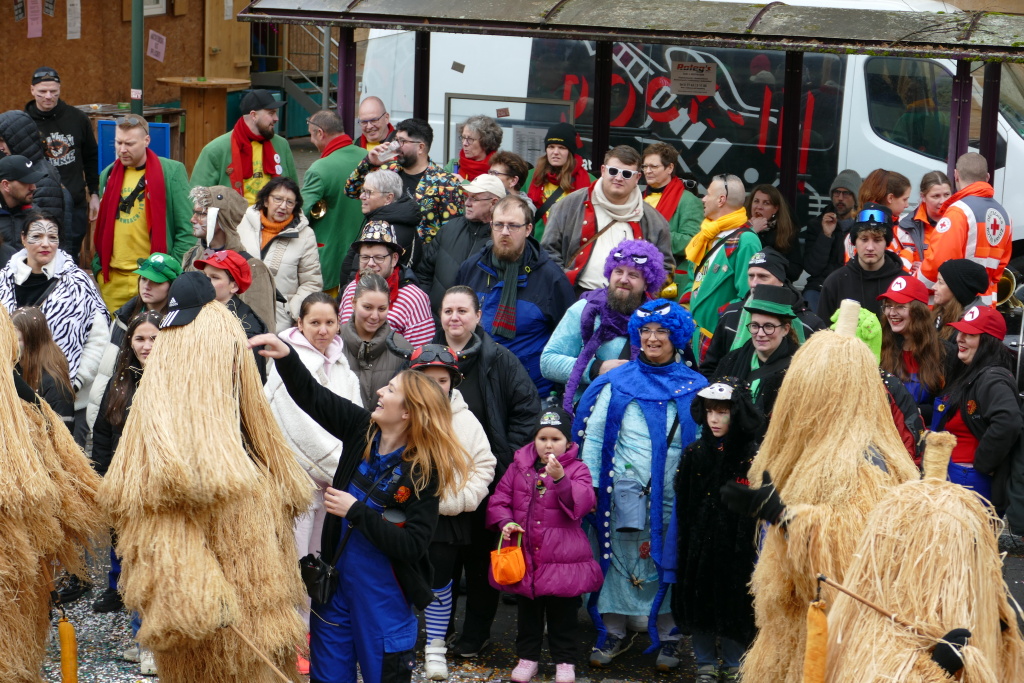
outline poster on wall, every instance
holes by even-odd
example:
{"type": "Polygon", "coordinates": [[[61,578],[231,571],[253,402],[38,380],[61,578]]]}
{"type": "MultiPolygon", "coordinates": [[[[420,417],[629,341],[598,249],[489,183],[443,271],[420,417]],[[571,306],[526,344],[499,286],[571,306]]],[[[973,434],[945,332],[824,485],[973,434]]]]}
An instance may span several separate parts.
{"type": "Polygon", "coordinates": [[[67,0],[67,40],[81,39],[81,0],[67,0]]]}
{"type": "Polygon", "coordinates": [[[166,45],[166,37],[150,29],[148,42],[147,55],[161,62],[164,61],[166,45]]]}
{"type": "Polygon", "coordinates": [[[28,29],[27,38],[38,38],[42,37],[42,0],[28,0],[27,9],[28,29]]]}

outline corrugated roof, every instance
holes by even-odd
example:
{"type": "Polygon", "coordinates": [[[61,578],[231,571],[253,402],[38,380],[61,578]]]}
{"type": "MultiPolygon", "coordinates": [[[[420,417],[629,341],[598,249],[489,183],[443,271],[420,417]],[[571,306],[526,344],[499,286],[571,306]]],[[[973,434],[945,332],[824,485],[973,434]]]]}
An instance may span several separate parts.
{"type": "Polygon", "coordinates": [[[780,2],[765,4],[739,4],[704,0],[449,0],[255,0],[238,15],[244,21],[269,22],[472,33],[585,40],[603,40],[825,52],[839,52],[926,56],[1005,61],[1024,61],[1024,16],[982,12],[934,13],[788,6],[780,2]]]}

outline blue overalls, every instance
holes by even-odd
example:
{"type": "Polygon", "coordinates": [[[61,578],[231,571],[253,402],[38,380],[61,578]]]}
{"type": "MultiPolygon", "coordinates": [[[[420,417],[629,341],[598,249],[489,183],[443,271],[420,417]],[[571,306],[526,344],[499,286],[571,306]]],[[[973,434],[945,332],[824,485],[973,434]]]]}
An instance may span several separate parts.
{"type": "MultiPolygon", "coordinates": [[[[358,528],[354,528],[336,566],[340,575],[338,589],[328,604],[313,603],[310,622],[311,634],[311,683],[356,683],[356,666],[358,661],[364,683],[390,683],[410,680],[418,627],[418,621],[412,604],[407,601],[396,579],[389,559],[358,528]]],[[[378,435],[373,444],[371,462],[361,462],[347,490],[359,500],[363,500],[367,489],[392,465],[400,460],[404,447],[380,457],[377,452],[378,435]]],[[[388,476],[377,488],[377,495],[366,498],[365,503],[378,512],[383,512],[383,506],[376,498],[391,494],[393,480],[388,476]]],[[[341,538],[349,527],[347,520],[342,520],[341,538]]],[[[399,473],[406,463],[401,463],[394,471],[399,473]]]]}

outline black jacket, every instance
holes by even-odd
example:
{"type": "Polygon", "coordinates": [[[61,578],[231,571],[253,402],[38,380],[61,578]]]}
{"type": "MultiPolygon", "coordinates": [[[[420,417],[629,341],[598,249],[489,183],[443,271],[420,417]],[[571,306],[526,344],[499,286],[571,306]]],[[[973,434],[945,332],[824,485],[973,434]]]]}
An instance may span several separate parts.
{"type": "MultiPolygon", "coordinates": [[[[403,501],[392,498],[386,508],[403,511],[406,519],[403,528],[389,522],[372,508],[361,501],[354,502],[347,514],[349,523],[390,559],[395,576],[407,599],[419,609],[425,608],[435,598],[432,589],[432,571],[427,551],[437,523],[439,500],[436,493],[436,481],[430,481],[418,495],[414,493],[403,501]]],[[[354,476],[367,444],[366,438],[370,419],[370,412],[335,394],[314,380],[293,350],[289,355],[276,361],[276,366],[286,388],[296,404],[326,430],[343,443],[343,453],[332,483],[333,489],[346,490],[354,476]]],[[[341,518],[328,514],[324,523],[321,542],[323,558],[331,562],[341,537],[341,518]]],[[[399,484],[415,492],[410,474],[406,471],[399,480],[399,484]]]]}
{"type": "Polygon", "coordinates": [[[483,249],[491,239],[490,224],[468,220],[465,216],[460,215],[448,221],[424,248],[423,255],[416,268],[416,272],[421,284],[421,288],[429,295],[433,312],[438,316],[445,292],[456,283],[456,276],[463,262],[483,249]]]}
{"type": "Polygon", "coordinates": [[[45,177],[37,181],[32,203],[34,207],[49,212],[62,221],[65,236],[69,235],[74,206],[70,192],[63,187],[61,176],[55,167],[50,164],[45,155],[44,143],[36,124],[28,114],[22,111],[12,110],[0,114],[0,138],[6,142],[12,154],[21,155],[33,162],[33,166],[45,172],[45,177]]]}
{"type": "Polygon", "coordinates": [[[751,364],[755,351],[752,342],[748,340],[743,346],[727,354],[719,363],[714,377],[735,377],[743,380],[749,384],[758,378],[760,381],[755,404],[769,420],[773,407],[793,355],[799,346],[786,336],[766,362],[762,363],[758,371],[751,371],[751,364]]]}
{"type": "MultiPolygon", "coordinates": [[[[745,303],[749,300],[749,294],[743,301],[730,304],[722,311],[703,362],[700,366],[699,370],[704,376],[709,378],[716,375],[717,366],[720,361],[730,350],[735,338],[745,303]]],[[[803,328],[803,332],[805,341],[814,332],[828,327],[807,305],[800,294],[793,290],[797,301],[792,305],[803,328]]]]}
{"type": "Polygon", "coordinates": [[[1024,424],[1018,399],[1016,381],[1010,371],[1002,367],[990,366],[980,370],[964,389],[958,402],[944,413],[937,424],[938,430],[943,430],[951,417],[959,412],[968,429],[978,442],[973,465],[978,472],[992,476],[992,505],[1001,513],[1007,506],[1007,483],[1024,424]]]}
{"type": "Polygon", "coordinates": [[[828,204],[820,215],[810,219],[804,231],[803,268],[809,275],[803,291],[819,291],[827,277],[833,272],[843,266],[845,255],[844,241],[854,220],[850,218],[840,220],[831,237],[824,235],[821,225],[821,218],[827,213],[835,213],[833,204],[828,204]]]}
{"type": "MultiPolygon", "coordinates": [[[[255,311],[235,295],[227,303],[228,308],[240,321],[247,337],[250,339],[255,336],[266,333],[270,331],[255,311]]],[[[262,384],[265,384],[267,379],[266,358],[258,354],[258,349],[254,348],[253,352],[260,375],[262,384]]]]}
{"type": "Polygon", "coordinates": [[[772,248],[784,255],[788,262],[786,270],[787,279],[793,283],[799,280],[803,271],[803,256],[799,233],[793,236],[792,244],[789,251],[784,251],[776,245],[777,235],[778,232],[777,227],[771,227],[757,234],[764,248],[772,248]]]}
{"type": "MultiPolygon", "coordinates": [[[[398,242],[405,251],[399,259],[399,264],[404,267],[415,268],[421,257],[424,246],[417,230],[421,220],[420,207],[412,196],[406,195],[390,204],[384,205],[364,217],[363,225],[372,220],[383,220],[391,224],[395,229],[398,242]]],[[[358,270],[358,245],[352,244],[342,264],[340,279],[342,288],[352,280],[358,270]]]]}
{"type": "Polygon", "coordinates": [[[64,186],[68,189],[75,204],[80,204],[85,201],[86,186],[92,194],[97,194],[99,190],[98,150],[96,139],[91,122],[86,114],[62,100],[49,112],[40,112],[34,100],[26,103],[25,110],[36,123],[44,141],[46,156],[59,172],[64,186]]]}
{"type": "MultiPolygon", "coordinates": [[[[59,386],[52,376],[44,371],[40,379],[40,388],[37,394],[48,403],[55,413],[60,416],[69,430],[73,430],[75,394],[69,387],[59,386]]],[[[15,371],[20,375],[21,369],[20,364],[15,366],[15,371]]]]}
{"type": "Polygon", "coordinates": [[[818,317],[826,323],[830,322],[832,316],[844,299],[851,299],[877,315],[881,310],[881,302],[876,298],[885,292],[893,280],[904,272],[899,257],[885,250],[883,266],[877,271],[864,271],[856,258],[852,258],[845,265],[828,276],[822,287],[817,312],[818,317]]]}
{"type": "MultiPolygon", "coordinates": [[[[501,475],[512,462],[515,451],[532,441],[541,405],[537,389],[522,363],[505,347],[495,342],[489,334],[478,327],[472,340],[457,356],[467,383],[476,383],[478,391],[470,391],[468,387],[462,392],[470,410],[483,426],[493,453],[498,461],[492,487],[500,480],[501,475]],[[479,404],[473,397],[477,393],[483,398],[479,404]]],[[[443,332],[435,338],[434,343],[447,344],[443,332]]]]}
{"type": "Polygon", "coordinates": [[[7,256],[7,260],[21,248],[21,231],[26,216],[34,207],[30,205],[24,206],[8,207],[2,195],[0,195],[0,237],[5,245],[10,246],[14,251],[7,256]]]}
{"type": "MultiPolygon", "coordinates": [[[[100,403],[93,431],[92,464],[98,474],[105,476],[117,448],[130,411],[134,396],[134,389],[128,398],[123,419],[119,425],[112,425],[107,416],[108,403],[114,383],[112,379],[107,385],[100,403]]],[[[142,375],[141,369],[135,368],[129,370],[132,380],[137,388],[142,375]]]]}

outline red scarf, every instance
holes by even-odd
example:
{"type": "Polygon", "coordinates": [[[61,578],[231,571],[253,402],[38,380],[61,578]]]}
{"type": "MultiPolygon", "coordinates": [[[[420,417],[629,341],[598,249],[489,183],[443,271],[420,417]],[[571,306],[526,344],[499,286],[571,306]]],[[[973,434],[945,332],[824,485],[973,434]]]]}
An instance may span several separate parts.
{"type": "Polygon", "coordinates": [[[397,263],[391,274],[386,280],[389,288],[389,308],[394,305],[397,299],[400,287],[399,280],[399,272],[402,266],[397,263]]]}
{"type": "MultiPolygon", "coordinates": [[[[557,186],[559,182],[558,173],[549,171],[543,180],[539,180],[535,177],[528,188],[527,195],[538,209],[545,203],[544,186],[549,183],[557,186]]],[[[590,177],[583,165],[583,159],[577,154],[573,154],[573,166],[572,188],[570,192],[590,186],[590,177]]]]}
{"type": "MultiPolygon", "coordinates": [[[[667,221],[671,221],[674,215],[685,188],[684,183],[678,177],[673,177],[670,181],[661,191],[662,196],[658,203],[656,209],[667,221]]],[[[650,190],[644,196],[646,197],[650,190]]]]}
{"type": "MultiPolygon", "coordinates": [[[[357,145],[362,148],[367,149],[368,141],[365,134],[362,134],[358,140],[357,145]]],[[[387,133],[383,139],[384,141],[392,134],[395,129],[393,125],[389,123],[387,133]]]]}
{"type": "MultiPolygon", "coordinates": [[[[150,252],[168,253],[167,240],[167,198],[163,170],[159,159],[155,152],[147,148],[146,152],[145,175],[146,185],[143,193],[147,223],[150,233],[150,252]]],[[[113,248],[115,225],[120,211],[119,207],[125,172],[125,165],[118,160],[111,167],[101,201],[94,234],[94,239],[100,258],[104,282],[110,282],[110,264],[113,248]]]]}
{"type": "Polygon", "coordinates": [[[253,159],[251,142],[261,142],[263,157],[262,161],[263,173],[272,177],[281,175],[282,168],[273,146],[272,140],[253,133],[249,128],[243,116],[236,123],[231,135],[231,164],[227,170],[232,186],[240,195],[244,196],[243,180],[253,177],[253,159]]]}
{"type": "MultiPolygon", "coordinates": [[[[591,198],[593,187],[601,179],[597,179],[590,187],[587,198],[584,204],[584,217],[582,225],[581,241],[584,246],[565,274],[570,283],[575,286],[576,280],[589,261],[593,250],[595,241],[593,238],[600,228],[605,226],[598,226],[595,211],[592,204],[591,198]]],[[[632,229],[634,239],[644,239],[641,225],[637,220],[629,223],[632,229]]]]}
{"type": "Polygon", "coordinates": [[[490,161],[495,152],[489,154],[482,160],[474,160],[466,157],[464,151],[460,149],[458,163],[454,172],[463,178],[470,181],[475,180],[478,176],[489,173],[490,161]]]}
{"type": "Polygon", "coordinates": [[[330,141],[325,147],[321,154],[320,159],[325,158],[335,151],[351,145],[352,141],[351,137],[346,134],[342,133],[330,141]]]}

